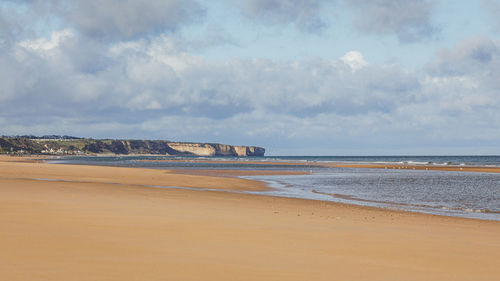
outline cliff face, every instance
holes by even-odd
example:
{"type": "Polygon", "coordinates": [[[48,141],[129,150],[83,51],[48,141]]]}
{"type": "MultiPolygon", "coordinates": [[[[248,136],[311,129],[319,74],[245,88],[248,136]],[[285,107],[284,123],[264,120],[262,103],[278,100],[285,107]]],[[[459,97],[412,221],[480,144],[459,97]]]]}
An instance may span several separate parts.
{"type": "Polygon", "coordinates": [[[34,154],[38,153],[45,154],[93,154],[108,153],[130,155],[138,154],[177,155],[210,156],[264,156],[265,150],[264,148],[252,146],[236,146],[212,143],[188,143],[154,140],[105,140],[83,139],[71,139],[57,140],[18,138],[0,138],[0,153],[29,153],[34,154]]]}
{"type": "Polygon", "coordinates": [[[169,143],[169,146],[173,149],[182,153],[186,153],[194,155],[207,156],[264,156],[265,150],[264,148],[251,146],[235,146],[220,144],[196,143],[169,143]]]}

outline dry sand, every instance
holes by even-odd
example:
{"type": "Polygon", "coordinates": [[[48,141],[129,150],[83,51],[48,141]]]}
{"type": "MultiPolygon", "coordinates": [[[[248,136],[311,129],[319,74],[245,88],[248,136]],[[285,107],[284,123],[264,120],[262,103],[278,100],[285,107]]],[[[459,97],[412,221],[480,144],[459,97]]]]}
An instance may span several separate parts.
{"type": "Polygon", "coordinates": [[[252,182],[233,178],[175,174],[153,170],[5,162],[5,158],[0,158],[0,280],[121,280],[438,280],[497,280],[500,275],[500,222],[465,219],[401,212],[316,201],[239,194],[227,192],[148,188],[140,184],[179,185],[197,187],[235,186],[240,189],[263,188],[252,182]],[[79,182],[41,181],[33,178],[74,180],[79,182]]]}

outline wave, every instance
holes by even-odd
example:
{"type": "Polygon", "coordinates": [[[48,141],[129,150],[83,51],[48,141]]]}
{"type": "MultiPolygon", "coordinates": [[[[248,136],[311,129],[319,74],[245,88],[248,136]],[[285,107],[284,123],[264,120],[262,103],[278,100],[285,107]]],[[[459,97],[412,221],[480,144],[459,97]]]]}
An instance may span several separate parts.
{"type": "Polygon", "coordinates": [[[432,210],[455,211],[468,213],[489,214],[500,214],[500,210],[494,210],[483,208],[456,207],[450,206],[437,205],[421,204],[416,204],[399,202],[395,202],[379,200],[374,200],[361,198],[350,195],[341,194],[335,193],[331,193],[321,192],[316,190],[312,190],[313,193],[318,194],[325,195],[340,199],[361,202],[380,204],[397,207],[406,207],[402,209],[410,210],[415,209],[428,209],[432,210]]]}

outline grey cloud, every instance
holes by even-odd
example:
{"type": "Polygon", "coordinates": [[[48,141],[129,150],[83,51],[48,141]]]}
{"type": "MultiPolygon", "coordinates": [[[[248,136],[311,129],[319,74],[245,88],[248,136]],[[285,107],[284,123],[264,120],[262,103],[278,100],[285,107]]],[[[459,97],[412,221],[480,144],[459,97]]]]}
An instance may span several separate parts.
{"type": "Polygon", "coordinates": [[[88,36],[95,38],[127,40],[156,32],[174,31],[184,24],[200,20],[204,15],[204,9],[196,2],[192,0],[168,0],[164,1],[142,0],[125,1],[117,0],[106,1],[90,0],[73,0],[71,4],[70,11],[66,17],[69,22],[74,24],[76,28],[88,36]]]}
{"type": "Polygon", "coordinates": [[[498,97],[500,86],[498,75],[500,71],[500,50],[498,44],[488,38],[467,38],[451,49],[441,50],[433,62],[428,65],[426,69],[431,81],[426,88],[440,99],[439,108],[443,115],[457,117],[456,119],[469,123],[473,120],[479,125],[474,129],[488,127],[483,120],[490,120],[487,122],[498,122],[499,118],[500,101],[498,97]]]}
{"type": "Polygon", "coordinates": [[[70,0],[66,1],[58,0],[29,0],[25,1],[9,1],[12,7],[17,6],[18,9],[9,9],[17,14],[20,7],[24,11],[22,14],[5,19],[5,16],[0,17],[0,32],[5,31],[6,21],[11,31],[13,27],[27,31],[34,26],[34,22],[38,21],[45,24],[55,21],[61,21],[80,32],[88,38],[110,41],[130,40],[158,33],[174,32],[184,25],[203,20],[206,11],[194,0],[166,0],[162,1],[150,0],[132,0],[128,1],[114,0],[103,1],[95,0],[70,0]],[[22,22],[27,20],[29,23],[22,22]]]}
{"type": "Polygon", "coordinates": [[[429,65],[430,70],[437,74],[454,76],[459,75],[463,75],[469,73],[481,73],[491,70],[491,66],[499,65],[500,61],[500,50],[497,44],[488,38],[480,37],[465,39],[452,49],[444,49],[440,51],[434,62],[429,65]]]}
{"type": "Polygon", "coordinates": [[[0,50],[3,48],[7,47],[10,44],[11,40],[11,31],[14,29],[10,26],[12,25],[6,21],[5,20],[3,16],[4,15],[0,15],[0,50]]]}
{"type": "MultiPolygon", "coordinates": [[[[363,0],[343,0],[354,14],[354,25],[360,32],[382,35],[395,34],[401,42],[409,43],[432,38],[439,34],[439,29],[432,21],[432,13],[436,0],[412,0],[408,1],[388,0],[367,1],[363,0]]],[[[335,8],[342,7],[333,1],[313,0],[302,0],[298,1],[286,0],[245,0],[239,7],[248,18],[261,20],[267,23],[276,24],[285,24],[292,23],[301,30],[310,31],[319,31],[330,23],[321,16],[321,9],[333,4],[335,8]]],[[[330,20],[335,15],[329,15],[330,20]]]]}
{"type": "Polygon", "coordinates": [[[378,0],[374,1],[356,0],[345,0],[353,9],[356,16],[354,24],[361,32],[385,35],[386,34],[395,34],[401,42],[414,42],[419,40],[432,38],[439,30],[431,21],[432,12],[435,2],[434,0],[412,0],[408,1],[390,0],[378,0]]]}
{"type": "Polygon", "coordinates": [[[295,24],[299,29],[314,32],[320,30],[325,27],[326,23],[321,19],[320,12],[322,5],[328,1],[322,0],[244,0],[240,7],[245,15],[250,18],[262,20],[268,23],[276,24],[291,23],[295,24]]]}

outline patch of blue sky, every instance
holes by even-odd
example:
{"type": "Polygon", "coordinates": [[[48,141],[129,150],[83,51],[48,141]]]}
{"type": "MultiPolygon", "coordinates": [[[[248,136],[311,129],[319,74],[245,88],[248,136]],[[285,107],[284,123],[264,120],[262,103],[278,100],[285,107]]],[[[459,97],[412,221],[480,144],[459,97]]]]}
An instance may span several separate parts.
{"type": "Polygon", "coordinates": [[[32,38],[35,37],[43,37],[50,40],[53,31],[59,31],[67,27],[64,21],[54,13],[50,13],[50,11],[46,14],[35,13],[30,5],[29,1],[0,1],[0,11],[5,15],[19,19],[29,20],[29,24],[19,22],[27,32],[27,36],[32,38]]]}
{"type": "Polygon", "coordinates": [[[53,32],[60,31],[64,29],[69,28],[65,23],[63,20],[58,17],[54,16],[48,16],[48,17],[38,20],[33,26],[33,30],[35,33],[37,37],[43,37],[47,39],[51,38],[53,32]]]}
{"type": "Polygon", "coordinates": [[[340,1],[335,5],[325,5],[321,11],[321,18],[326,24],[325,29],[315,32],[310,32],[296,28],[293,23],[268,23],[243,17],[237,7],[228,5],[225,0],[219,1],[202,1],[207,8],[207,16],[203,24],[189,26],[183,31],[186,37],[192,39],[210,35],[205,33],[207,29],[214,28],[220,30],[228,41],[213,45],[209,48],[200,48],[194,52],[209,59],[222,60],[229,58],[261,58],[284,61],[293,61],[314,58],[334,60],[353,50],[361,52],[368,63],[381,64],[397,64],[406,68],[420,68],[431,61],[439,49],[449,47],[466,38],[483,35],[492,38],[498,37],[489,20],[485,5],[478,1],[460,1],[444,0],[436,3],[431,23],[438,30],[433,37],[410,43],[400,42],[395,34],[366,34],[356,30],[353,26],[354,16],[351,10],[340,1]]]}
{"type": "Polygon", "coordinates": [[[435,15],[439,25],[443,30],[443,35],[437,43],[443,46],[451,46],[464,39],[477,36],[484,36],[492,38],[498,38],[499,36],[498,32],[494,29],[492,22],[494,20],[487,10],[488,8],[483,1],[463,1],[441,0],[436,7],[435,15]]]}
{"type": "Polygon", "coordinates": [[[229,58],[243,58],[247,59],[260,58],[284,61],[293,61],[314,58],[321,58],[330,60],[337,59],[349,51],[356,49],[373,42],[350,32],[347,25],[349,14],[336,12],[332,6],[326,6],[321,15],[327,26],[323,29],[316,32],[297,29],[293,23],[268,23],[243,17],[238,9],[233,6],[222,5],[220,1],[214,1],[207,13],[207,17],[203,26],[190,26],[184,30],[184,35],[192,39],[203,36],[202,32],[210,27],[220,28],[232,42],[232,44],[223,44],[209,48],[197,50],[197,53],[209,59],[221,60],[229,58]]]}

